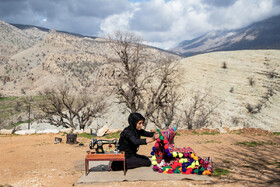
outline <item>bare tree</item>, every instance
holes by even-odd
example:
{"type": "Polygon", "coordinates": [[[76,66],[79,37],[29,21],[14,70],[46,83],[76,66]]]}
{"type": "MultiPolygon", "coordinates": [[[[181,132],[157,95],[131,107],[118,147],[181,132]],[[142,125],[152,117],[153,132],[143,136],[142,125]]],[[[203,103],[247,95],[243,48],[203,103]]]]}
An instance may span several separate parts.
{"type": "Polygon", "coordinates": [[[148,89],[144,87],[145,95],[147,96],[146,109],[145,116],[149,119],[159,128],[169,128],[170,125],[176,125],[175,119],[177,110],[178,110],[178,106],[182,99],[180,95],[176,91],[180,84],[175,80],[178,80],[179,74],[176,68],[177,64],[173,63],[169,60],[167,61],[163,61],[156,69],[158,70],[155,75],[153,83],[148,89]]]}
{"type": "Polygon", "coordinates": [[[210,120],[212,116],[217,115],[218,115],[216,111],[216,110],[221,103],[221,101],[217,101],[213,100],[214,99],[210,97],[210,91],[207,91],[207,92],[203,94],[197,91],[198,92],[195,92],[191,99],[191,101],[188,107],[184,110],[185,118],[185,123],[187,124],[187,128],[190,129],[206,127],[210,124],[210,120]]]}
{"type": "Polygon", "coordinates": [[[31,106],[33,101],[34,103],[34,98],[31,96],[26,96],[24,100],[24,102],[26,105],[28,113],[28,129],[30,129],[31,123],[31,106]]]}
{"type": "Polygon", "coordinates": [[[53,125],[58,126],[62,126],[64,127],[78,129],[76,128],[84,129],[89,123],[91,118],[98,117],[103,114],[107,106],[103,99],[93,99],[89,97],[86,93],[80,93],[78,97],[71,94],[69,87],[63,87],[56,89],[46,90],[41,94],[45,99],[47,101],[40,105],[40,109],[42,110],[44,114],[41,118],[46,120],[53,125]]]}
{"type": "Polygon", "coordinates": [[[117,80],[117,93],[120,103],[124,103],[131,112],[141,111],[144,112],[146,118],[150,120],[160,127],[162,122],[165,120],[168,126],[173,120],[176,108],[175,105],[179,98],[173,90],[175,86],[174,80],[176,76],[176,67],[175,63],[171,63],[171,60],[162,58],[162,60],[156,63],[152,63],[152,56],[141,43],[142,40],[133,33],[117,31],[114,36],[110,36],[108,42],[117,56],[117,59],[113,60],[115,68],[119,69],[121,76],[119,80],[117,80]],[[164,111],[167,113],[162,113],[164,111]]]}
{"type": "Polygon", "coordinates": [[[145,79],[140,80],[140,78],[144,64],[142,51],[143,47],[141,44],[141,39],[133,34],[128,32],[124,33],[117,31],[114,36],[109,36],[109,43],[111,47],[114,51],[118,58],[115,61],[118,65],[113,66],[118,69],[121,73],[121,79],[117,83],[117,94],[121,103],[125,103],[127,107],[132,111],[130,112],[135,112],[142,108],[141,104],[142,96],[141,90],[145,83],[148,77],[143,78],[145,79]]]}

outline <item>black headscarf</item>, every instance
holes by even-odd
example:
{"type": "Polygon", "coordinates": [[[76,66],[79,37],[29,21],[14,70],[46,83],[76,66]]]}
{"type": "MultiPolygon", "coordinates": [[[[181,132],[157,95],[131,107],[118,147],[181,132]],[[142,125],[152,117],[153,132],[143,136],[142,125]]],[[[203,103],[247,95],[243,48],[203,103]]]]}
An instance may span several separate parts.
{"type": "Polygon", "coordinates": [[[136,113],[131,113],[128,118],[128,122],[130,125],[131,126],[135,129],[136,129],[136,124],[141,120],[143,120],[144,123],[145,119],[140,113],[138,113],[134,112],[136,113]]]}

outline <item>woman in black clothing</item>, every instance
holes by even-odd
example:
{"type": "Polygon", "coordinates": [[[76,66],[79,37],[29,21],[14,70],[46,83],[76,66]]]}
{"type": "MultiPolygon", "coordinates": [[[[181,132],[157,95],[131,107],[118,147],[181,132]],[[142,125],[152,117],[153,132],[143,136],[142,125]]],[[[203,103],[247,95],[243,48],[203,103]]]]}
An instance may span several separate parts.
{"type": "MultiPolygon", "coordinates": [[[[128,118],[129,126],[127,127],[121,132],[119,142],[119,150],[125,152],[126,161],[126,165],[127,169],[130,169],[145,166],[150,166],[151,162],[149,158],[143,155],[138,155],[137,152],[140,145],[145,145],[148,143],[155,141],[159,136],[159,134],[154,132],[148,132],[142,129],[143,124],[145,120],[145,119],[141,114],[137,113],[131,113],[128,118]],[[145,139],[141,139],[141,136],[150,137],[145,139]]],[[[111,165],[111,169],[114,170],[122,170],[123,168],[123,163],[119,161],[114,161],[111,165]]]]}

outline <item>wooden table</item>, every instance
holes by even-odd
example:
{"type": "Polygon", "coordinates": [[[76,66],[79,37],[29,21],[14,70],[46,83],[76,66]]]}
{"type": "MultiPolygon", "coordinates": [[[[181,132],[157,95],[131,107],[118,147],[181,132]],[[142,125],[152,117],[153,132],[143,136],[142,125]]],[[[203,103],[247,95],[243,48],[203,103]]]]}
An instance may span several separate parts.
{"type": "Polygon", "coordinates": [[[125,158],[125,154],[124,152],[116,153],[104,153],[88,152],[85,159],[85,172],[86,176],[88,174],[89,166],[89,161],[123,161],[124,175],[126,175],[125,158]]]}

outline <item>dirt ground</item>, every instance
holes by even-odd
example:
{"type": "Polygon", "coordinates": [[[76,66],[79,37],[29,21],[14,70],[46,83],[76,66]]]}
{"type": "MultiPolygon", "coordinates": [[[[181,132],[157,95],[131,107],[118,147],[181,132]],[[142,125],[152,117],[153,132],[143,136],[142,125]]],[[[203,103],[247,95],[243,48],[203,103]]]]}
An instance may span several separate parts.
{"type": "MultiPolygon", "coordinates": [[[[145,182],[141,181],[135,182],[121,182],[102,184],[95,184],[90,186],[171,186],[191,186],[195,185],[200,186],[210,185],[215,186],[280,186],[280,135],[257,129],[244,129],[239,131],[231,132],[225,134],[213,133],[206,131],[198,131],[195,133],[191,131],[179,131],[179,133],[175,138],[175,145],[181,147],[192,147],[199,157],[213,157],[214,169],[224,169],[229,171],[228,175],[212,176],[213,181],[164,181],[164,174],[162,174],[163,181],[155,181],[145,182]],[[241,145],[246,142],[251,142],[247,145],[241,145]]],[[[78,141],[85,144],[83,146],[66,144],[66,135],[60,134],[47,134],[43,135],[26,135],[22,136],[16,135],[0,135],[0,185],[7,186],[79,186],[75,183],[84,173],[84,159],[90,140],[86,138],[78,137],[78,141]],[[62,143],[54,144],[55,137],[60,137],[63,139],[62,143]]],[[[154,143],[140,147],[139,153],[150,156],[151,149],[154,143]]],[[[79,185],[84,187],[86,185],[79,185]]]]}

